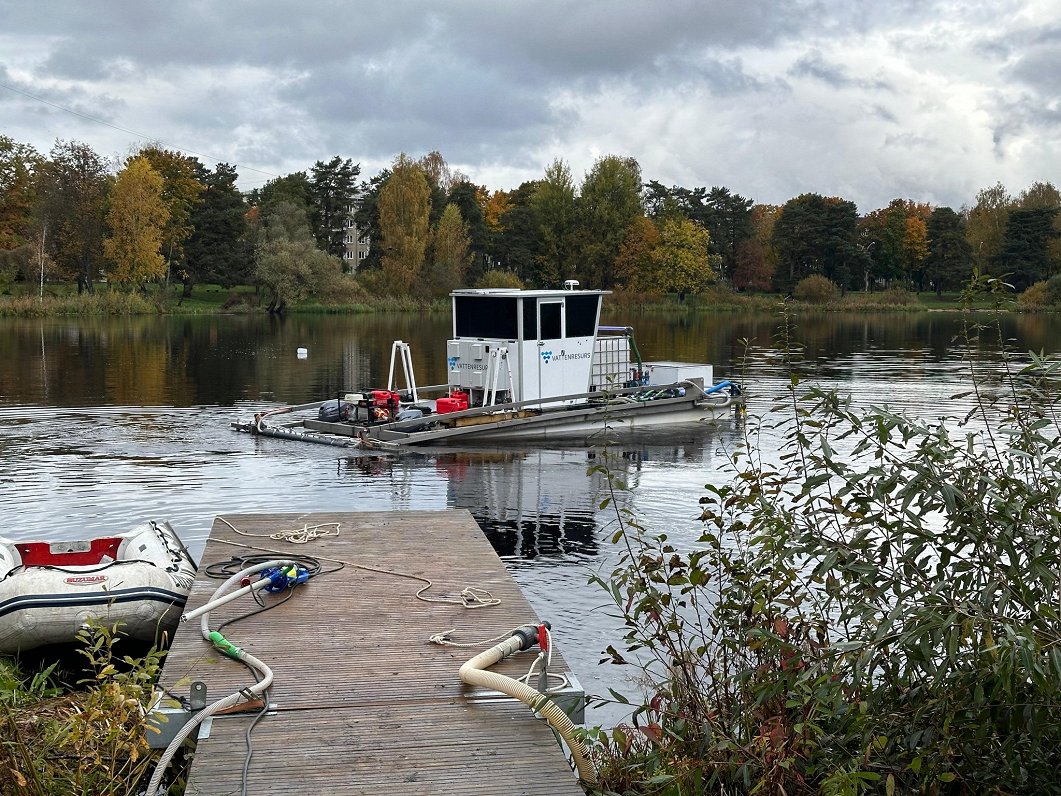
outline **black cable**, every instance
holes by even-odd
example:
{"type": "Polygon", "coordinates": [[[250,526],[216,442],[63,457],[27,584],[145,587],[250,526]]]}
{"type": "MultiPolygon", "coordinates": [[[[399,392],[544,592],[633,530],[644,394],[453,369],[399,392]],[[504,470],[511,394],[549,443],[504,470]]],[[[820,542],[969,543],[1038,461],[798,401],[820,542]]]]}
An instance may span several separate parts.
{"type": "MultiPolygon", "coordinates": [[[[209,577],[217,579],[227,579],[247,568],[278,558],[275,554],[247,554],[209,564],[201,570],[209,577]]],[[[268,710],[270,702],[270,689],[266,689],[262,694],[263,704],[248,727],[245,732],[246,753],[241,776],[241,796],[247,796],[249,767],[253,754],[252,732],[268,710]]],[[[266,604],[257,589],[251,593],[259,605],[258,609],[227,620],[217,627],[217,633],[227,626],[272,609],[288,601],[294,593],[294,587],[288,589],[281,599],[266,604]]],[[[321,574],[332,574],[344,568],[344,564],[325,570],[318,559],[310,556],[292,555],[286,556],[308,572],[311,578],[321,574]]],[[[245,661],[240,660],[254,675],[256,683],[260,682],[258,672],[245,661]]]]}

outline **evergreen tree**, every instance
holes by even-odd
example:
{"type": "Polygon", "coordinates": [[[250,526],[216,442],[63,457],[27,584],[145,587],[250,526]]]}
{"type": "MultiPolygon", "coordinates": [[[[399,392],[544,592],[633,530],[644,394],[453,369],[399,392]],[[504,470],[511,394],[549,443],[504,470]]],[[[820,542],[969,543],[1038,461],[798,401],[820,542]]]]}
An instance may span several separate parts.
{"type": "Polygon", "coordinates": [[[344,239],[357,197],[357,178],[360,173],[360,166],[349,159],[344,160],[337,155],[326,164],[318,160],[312,168],[309,182],[310,216],[311,225],[319,248],[335,257],[341,258],[346,249],[344,239]]]}
{"type": "Polygon", "coordinates": [[[1050,242],[1056,236],[1054,221],[1059,209],[1049,207],[1013,208],[1009,213],[999,253],[996,258],[997,270],[1002,273],[1019,293],[1032,284],[1053,275],[1050,254],[1050,242]]]}
{"type": "Polygon", "coordinates": [[[866,253],[859,248],[856,234],[858,221],[856,206],[852,202],[834,197],[825,197],[815,194],[804,194],[786,202],[774,225],[773,240],[777,250],[780,268],[776,277],[780,288],[788,292],[804,277],[819,273],[844,289],[851,286],[852,279],[862,275],[866,266],[866,253]]]}
{"type": "Polygon", "coordinates": [[[538,281],[539,266],[542,258],[542,226],[534,206],[534,198],[540,186],[540,181],[527,181],[507,194],[504,202],[494,199],[500,213],[491,240],[490,256],[493,268],[514,274],[522,282],[529,285],[540,286],[544,283],[538,281]]]}
{"type": "Polygon", "coordinates": [[[191,212],[191,222],[194,230],[185,247],[187,264],[180,274],[184,286],[183,297],[189,297],[194,285],[201,282],[212,282],[228,287],[249,281],[252,263],[251,252],[246,240],[247,226],[246,214],[248,209],[242,196],[235,185],[237,174],[233,166],[219,162],[213,171],[203,171],[198,178],[205,186],[200,202],[191,212]]]}
{"type": "Polygon", "coordinates": [[[941,296],[943,291],[957,289],[969,279],[972,271],[972,254],[967,235],[964,219],[949,207],[940,207],[933,210],[927,222],[927,255],[925,261],[925,277],[933,284],[937,297],[941,296]]]}
{"type": "Polygon", "coordinates": [[[575,276],[574,238],[576,223],[576,202],[575,189],[569,166],[564,161],[557,159],[546,168],[544,179],[537,182],[530,204],[539,225],[539,237],[534,272],[529,279],[536,287],[556,287],[562,280],[575,276]]]}

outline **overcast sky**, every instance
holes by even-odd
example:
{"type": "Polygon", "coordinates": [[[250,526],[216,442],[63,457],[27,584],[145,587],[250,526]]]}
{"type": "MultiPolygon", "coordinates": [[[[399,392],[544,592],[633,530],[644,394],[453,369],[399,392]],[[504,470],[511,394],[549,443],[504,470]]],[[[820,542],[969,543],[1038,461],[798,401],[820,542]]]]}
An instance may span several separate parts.
{"type": "Polygon", "coordinates": [[[781,203],[805,191],[843,196],[868,213],[896,196],[956,207],[974,201],[977,190],[1001,180],[1014,195],[1038,179],[1061,185],[1061,0],[970,2],[824,0],[797,2],[646,0],[492,0],[293,2],[229,0],[159,3],[136,0],[53,2],[0,1],[0,132],[46,153],[57,138],[86,142],[105,157],[119,157],[140,143],[154,141],[198,155],[210,167],[219,159],[236,165],[245,189],[339,154],[362,164],[362,176],[371,177],[403,151],[415,157],[438,149],[450,165],[493,190],[538,178],[556,157],[567,161],[577,182],[604,153],[636,157],[645,179],[687,187],[723,185],[758,202],[781,203]]]}

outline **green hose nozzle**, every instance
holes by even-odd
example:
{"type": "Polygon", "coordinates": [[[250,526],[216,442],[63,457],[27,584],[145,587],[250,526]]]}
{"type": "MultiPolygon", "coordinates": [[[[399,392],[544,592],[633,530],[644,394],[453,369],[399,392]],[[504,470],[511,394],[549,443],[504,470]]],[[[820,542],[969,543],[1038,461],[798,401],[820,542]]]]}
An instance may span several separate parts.
{"type": "Polygon", "coordinates": [[[219,651],[235,659],[239,660],[243,655],[243,650],[233,644],[228,640],[218,631],[211,631],[208,638],[219,651]]]}

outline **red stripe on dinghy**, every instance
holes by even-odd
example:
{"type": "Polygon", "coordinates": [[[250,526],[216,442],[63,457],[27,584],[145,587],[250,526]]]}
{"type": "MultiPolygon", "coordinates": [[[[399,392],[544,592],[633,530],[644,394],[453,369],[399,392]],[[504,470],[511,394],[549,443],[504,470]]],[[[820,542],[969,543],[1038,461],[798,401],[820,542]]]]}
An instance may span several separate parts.
{"type": "MultiPolygon", "coordinates": [[[[64,543],[33,542],[19,543],[15,545],[21,557],[23,566],[80,566],[101,564],[106,556],[112,561],[116,559],[122,538],[103,537],[89,541],[90,549],[86,551],[62,550],[64,543]]],[[[69,543],[73,546],[80,543],[69,543]]]]}

